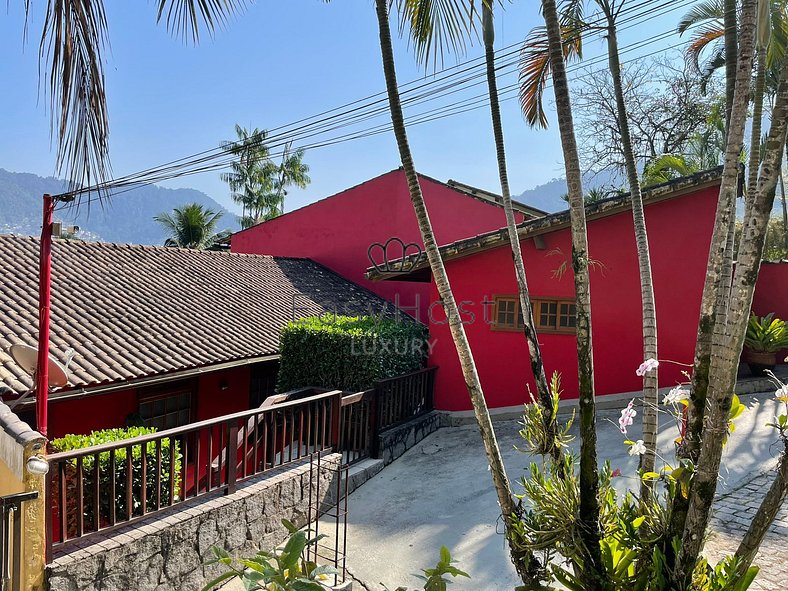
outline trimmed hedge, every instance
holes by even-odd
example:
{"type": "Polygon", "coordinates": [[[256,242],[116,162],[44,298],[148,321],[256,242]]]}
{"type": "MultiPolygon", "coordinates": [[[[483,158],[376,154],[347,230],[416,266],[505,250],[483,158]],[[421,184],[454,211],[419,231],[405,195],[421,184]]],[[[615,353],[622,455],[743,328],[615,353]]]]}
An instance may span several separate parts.
{"type": "Polygon", "coordinates": [[[415,321],[399,321],[392,319],[366,316],[354,317],[327,314],[319,317],[309,317],[292,321],[282,329],[280,336],[280,367],[278,377],[278,392],[284,392],[301,387],[312,386],[351,391],[359,391],[371,388],[378,380],[413,372],[423,367],[426,360],[428,332],[427,327],[415,321]]]}
{"type": "MultiPolygon", "coordinates": [[[[68,435],[50,442],[54,452],[69,451],[128,439],[157,432],[155,428],[131,427],[94,431],[87,435],[68,435]]],[[[126,494],[127,480],[126,447],[115,450],[115,494],[116,520],[129,519],[126,494]]],[[[96,528],[94,509],[94,455],[87,455],[82,460],[83,471],[84,519],[86,529],[91,530],[96,528]]],[[[107,525],[111,500],[109,496],[111,472],[109,452],[99,453],[99,498],[100,526],[107,525]]],[[[156,441],[145,443],[146,481],[146,511],[155,511],[156,497],[157,449],[156,441]]],[[[77,514],[76,495],[77,471],[76,459],[66,465],[68,535],[75,535],[77,514]]],[[[142,466],[142,445],[135,445],[132,449],[132,486],[134,507],[130,508],[132,516],[141,514],[142,466]]],[[[165,507],[169,503],[170,455],[170,439],[166,438],[161,441],[160,505],[165,507]]],[[[172,440],[175,446],[174,462],[175,494],[174,502],[180,494],[180,483],[181,465],[180,444],[177,440],[172,440]]]]}

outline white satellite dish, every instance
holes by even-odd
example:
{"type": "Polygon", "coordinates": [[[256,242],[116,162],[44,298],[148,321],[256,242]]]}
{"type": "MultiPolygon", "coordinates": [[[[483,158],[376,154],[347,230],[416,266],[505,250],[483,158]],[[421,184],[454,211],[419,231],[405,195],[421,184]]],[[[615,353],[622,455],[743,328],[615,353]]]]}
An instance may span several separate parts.
{"type": "MultiPolygon", "coordinates": [[[[10,354],[18,365],[27,373],[32,376],[36,373],[38,352],[36,348],[21,344],[15,344],[9,350],[10,354]]],[[[68,373],[66,368],[50,355],[48,361],[48,385],[51,387],[61,387],[68,385],[68,373]]]]}

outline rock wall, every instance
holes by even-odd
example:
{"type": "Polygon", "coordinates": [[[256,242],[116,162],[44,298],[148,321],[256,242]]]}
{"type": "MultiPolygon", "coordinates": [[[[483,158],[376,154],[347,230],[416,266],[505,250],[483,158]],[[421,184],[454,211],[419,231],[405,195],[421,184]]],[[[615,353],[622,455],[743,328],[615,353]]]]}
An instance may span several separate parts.
{"type": "MultiPolygon", "coordinates": [[[[282,542],[288,535],[280,520],[288,519],[299,525],[306,525],[310,496],[310,464],[276,469],[257,479],[239,484],[236,492],[231,495],[207,495],[101,536],[92,537],[56,556],[48,568],[49,588],[53,591],[194,591],[222,572],[220,566],[203,564],[213,557],[211,546],[221,546],[233,556],[252,556],[260,549],[268,550],[282,542]]],[[[312,465],[312,514],[318,497],[324,510],[336,501],[338,466],[341,456],[333,454],[321,459],[318,496],[318,472],[316,463],[312,465]]]]}
{"type": "Polygon", "coordinates": [[[430,434],[442,427],[447,426],[448,422],[446,415],[437,411],[433,411],[416,418],[398,427],[385,431],[379,435],[380,457],[384,460],[384,465],[388,465],[430,434]]]}

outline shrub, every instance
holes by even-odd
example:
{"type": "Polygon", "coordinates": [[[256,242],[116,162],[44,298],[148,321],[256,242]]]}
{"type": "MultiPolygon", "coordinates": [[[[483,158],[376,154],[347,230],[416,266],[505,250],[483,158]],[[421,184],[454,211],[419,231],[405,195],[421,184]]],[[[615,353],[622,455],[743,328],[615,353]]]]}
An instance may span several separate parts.
{"type": "MultiPolygon", "coordinates": [[[[141,498],[142,482],[142,445],[134,445],[132,449],[131,467],[132,499],[131,515],[127,506],[127,451],[126,447],[115,450],[114,457],[115,496],[112,500],[109,493],[112,473],[110,452],[103,452],[98,455],[99,464],[98,471],[99,511],[100,515],[99,526],[105,526],[109,523],[110,503],[114,501],[117,522],[142,514],[141,498]]],[[[50,442],[54,452],[69,451],[128,439],[157,432],[155,428],[131,427],[94,431],[87,435],[68,435],[50,442]]],[[[180,442],[166,438],[161,441],[160,488],[160,505],[165,506],[171,501],[169,484],[171,468],[174,472],[175,502],[179,493],[181,468],[180,442]],[[170,466],[170,444],[175,444],[174,467],[170,466]]],[[[86,455],[82,459],[84,518],[85,529],[89,531],[97,529],[94,507],[95,474],[94,469],[95,455],[86,455]]],[[[157,445],[154,440],[145,444],[146,488],[146,512],[155,510],[157,498],[157,445]]],[[[77,514],[76,495],[77,473],[77,461],[73,460],[67,463],[65,471],[67,498],[67,511],[68,535],[75,535],[77,514]]]]}
{"type": "Polygon", "coordinates": [[[392,319],[366,316],[358,317],[339,316],[328,314],[318,317],[308,317],[293,321],[283,328],[280,337],[281,360],[278,381],[279,392],[307,386],[314,386],[356,391],[369,389],[379,380],[415,371],[422,368],[426,359],[428,331],[424,325],[410,320],[400,321],[392,319]]]}

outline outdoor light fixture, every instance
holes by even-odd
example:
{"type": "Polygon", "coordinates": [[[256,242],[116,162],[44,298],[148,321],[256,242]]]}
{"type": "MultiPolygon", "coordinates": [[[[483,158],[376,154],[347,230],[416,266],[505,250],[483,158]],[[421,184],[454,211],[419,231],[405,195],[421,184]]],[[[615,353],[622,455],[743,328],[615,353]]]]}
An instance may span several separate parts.
{"type": "Polygon", "coordinates": [[[46,475],[49,471],[49,463],[43,456],[39,455],[33,455],[27,459],[26,466],[27,470],[32,474],[41,475],[46,475]]]}

